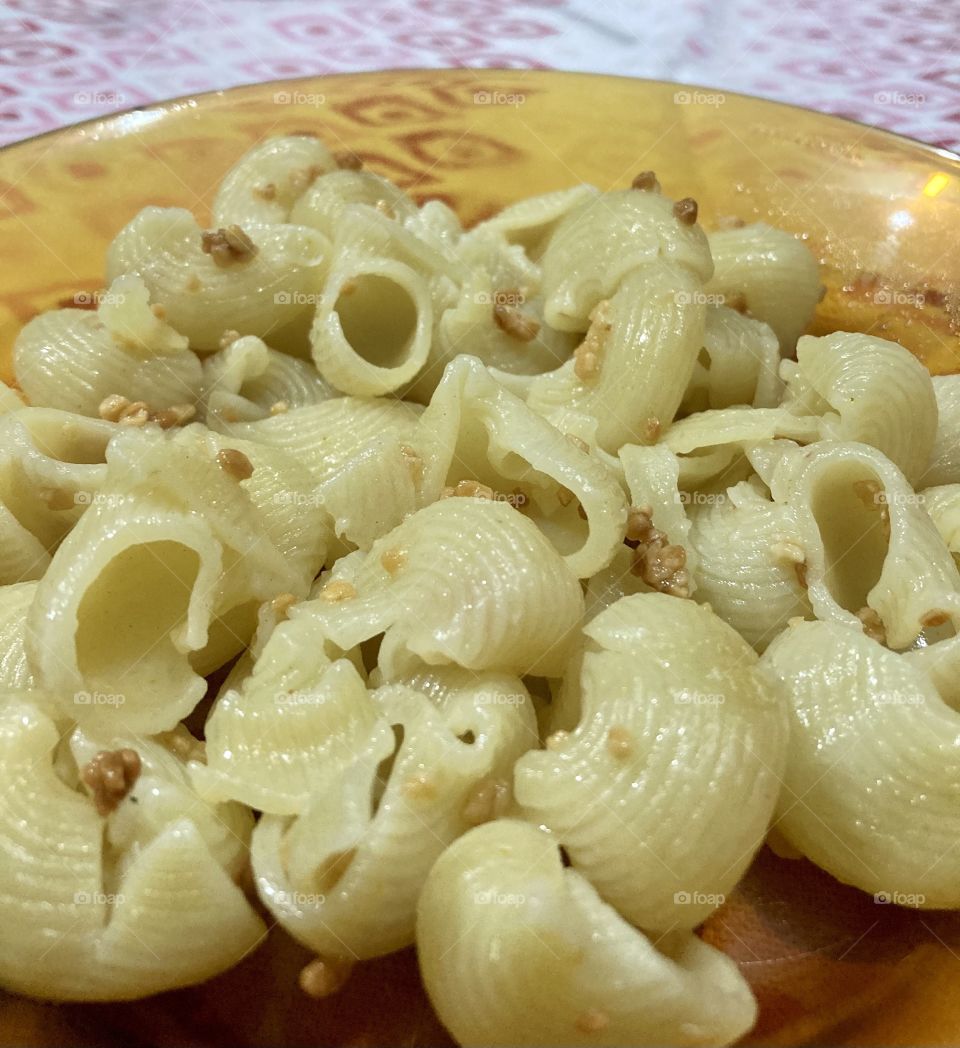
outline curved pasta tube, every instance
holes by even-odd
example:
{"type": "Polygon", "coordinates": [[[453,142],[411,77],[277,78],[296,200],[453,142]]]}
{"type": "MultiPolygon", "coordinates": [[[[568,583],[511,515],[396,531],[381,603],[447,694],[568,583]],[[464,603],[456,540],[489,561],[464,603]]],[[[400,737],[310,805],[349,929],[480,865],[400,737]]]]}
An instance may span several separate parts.
{"type": "Polygon", "coordinates": [[[95,498],[105,479],[106,469],[103,463],[107,442],[116,428],[109,423],[46,408],[23,408],[0,416],[0,585],[39,578],[49,565],[51,554],[95,498]]]}
{"type": "MultiPolygon", "coordinates": [[[[185,780],[155,743],[136,742],[143,769],[130,797],[106,818],[98,815],[91,800],[60,779],[54,769],[53,752],[60,734],[52,721],[30,705],[19,703],[0,710],[0,761],[6,786],[0,812],[0,865],[4,887],[0,902],[0,983],[12,991],[63,1000],[133,999],[207,979],[236,963],[260,942],[266,930],[230,876],[253,824],[250,815],[235,808],[198,812],[185,780]],[[131,802],[134,796],[145,805],[143,812],[131,802]]],[[[91,752],[87,742],[77,750],[91,752]]]]}
{"type": "Polygon", "coordinates": [[[413,660],[433,665],[455,664],[471,670],[498,670],[522,675],[557,676],[563,672],[573,639],[571,632],[583,615],[583,597],[578,580],[543,534],[518,511],[503,503],[475,497],[449,497],[419,510],[388,534],[377,540],[367,554],[356,553],[337,562],[329,580],[321,579],[318,601],[330,637],[343,651],[384,632],[379,658],[386,680],[408,671],[413,660]]]}
{"type": "Polygon", "coordinates": [[[32,581],[0,586],[0,692],[31,691],[36,687],[26,656],[25,645],[26,622],[29,608],[36,592],[37,582],[32,581]]]}
{"type": "Polygon", "coordinates": [[[805,584],[802,534],[791,507],[773,502],[756,481],[741,482],[716,495],[690,496],[690,544],[697,554],[694,570],[698,600],[705,602],[758,651],[762,651],[793,617],[813,618],[805,584]]]}
{"type": "Polygon", "coordinates": [[[705,315],[700,280],[684,267],[659,261],[626,273],[610,298],[602,300],[593,311],[589,331],[574,357],[555,371],[522,380],[528,404],[564,431],[576,428],[571,419],[585,415],[596,420],[595,443],[613,455],[625,443],[652,444],[676,415],[703,343],[705,315]]]}
{"type": "MultiPolygon", "coordinates": [[[[549,238],[542,256],[544,315],[548,324],[561,331],[587,331],[593,311],[601,301],[612,297],[630,272],[657,262],[688,271],[697,291],[714,272],[706,237],[698,225],[679,221],[673,201],[655,192],[627,190],[591,195],[560,219],[549,238]]],[[[686,288],[681,283],[676,290],[682,294],[686,288]]],[[[683,375],[684,385],[690,374],[683,375]]]]}
{"type": "Polygon", "coordinates": [[[24,406],[24,402],[19,394],[12,388],[0,380],[0,416],[19,409],[24,406]]]}
{"type": "Polygon", "coordinates": [[[427,362],[433,330],[433,308],[427,283],[414,269],[394,259],[357,255],[338,257],[326,282],[317,309],[310,336],[313,360],[322,377],[336,389],[355,396],[376,396],[391,393],[412,382],[427,362]]]}
{"type": "MultiPolygon", "coordinates": [[[[124,695],[122,721],[138,731],[167,730],[189,713],[205,692],[205,682],[192,666],[190,656],[218,638],[215,627],[230,612],[306,586],[267,535],[265,521],[242,488],[242,481],[219,466],[215,448],[192,428],[174,435],[142,430],[127,431],[112,440],[108,454],[108,478],[99,497],[59,548],[39,585],[28,623],[27,650],[39,686],[57,696],[76,717],[75,695],[99,691],[124,695]]],[[[98,718],[111,713],[93,706],[83,713],[98,718]]],[[[242,647],[247,638],[235,635],[233,652],[242,647]]]]}
{"type": "Polygon", "coordinates": [[[137,274],[149,290],[151,300],[164,308],[168,323],[188,337],[194,350],[208,352],[219,349],[222,336],[228,331],[269,338],[273,347],[303,353],[321,282],[330,253],[330,243],[317,231],[294,225],[259,226],[248,231],[253,247],[222,265],[203,249],[202,232],[193,215],[181,208],[146,207],[120,231],[107,252],[107,272],[110,280],[125,274],[137,274]]]}
{"type": "Polygon", "coordinates": [[[520,245],[531,259],[539,259],[546,245],[557,226],[568,214],[598,197],[600,192],[591,185],[580,185],[517,200],[476,226],[472,232],[491,232],[500,234],[511,244],[520,245]]]}
{"type": "Polygon", "coordinates": [[[960,619],[960,573],[925,509],[898,469],[875,448],[852,442],[820,441],[801,451],[785,441],[775,442],[782,455],[766,479],[774,501],[790,508],[797,525],[797,559],[815,617],[861,627],[861,616],[877,615],[890,648],[906,649],[925,628],[946,619],[960,619]]]}
{"type": "Polygon", "coordinates": [[[548,740],[547,749],[529,752],[519,759],[515,772],[515,796],[526,818],[551,830],[577,870],[630,922],[649,931],[695,927],[725,900],[762,844],[776,803],[786,746],[786,718],[781,696],[757,667],[757,657],[742,638],[705,607],[661,594],[642,594],[619,600],[584,626],[584,647],[579,673],[579,710],[562,710],[564,725],[579,713],[574,729],[562,728],[548,740]]]}
{"type": "Polygon", "coordinates": [[[721,294],[728,301],[741,298],[751,316],[768,324],[776,333],[782,352],[789,353],[812,319],[822,293],[817,263],[807,246],[791,234],[758,222],[739,228],[710,232],[707,237],[714,267],[713,276],[707,283],[706,292],[721,294]]]}
{"type": "Polygon", "coordinates": [[[304,606],[274,629],[247,676],[225,685],[206,723],[207,766],[196,771],[197,788],[207,800],[236,799],[268,814],[291,815],[303,810],[333,766],[347,765],[375,732],[371,743],[387,744],[391,737],[388,727],[375,734],[377,715],[355,666],[338,656],[328,641],[321,622],[304,606]]]}
{"type": "Polygon", "coordinates": [[[779,678],[790,698],[791,720],[788,758],[776,826],[796,848],[840,880],[878,895],[878,900],[932,908],[960,907],[960,867],[955,846],[960,830],[956,801],[960,761],[960,715],[943,705],[928,675],[906,658],[888,650],[859,631],[831,621],[790,626],[767,650],[762,663],[779,678]]]}
{"type": "Polygon", "coordinates": [[[552,540],[572,573],[584,579],[608,565],[623,537],[626,520],[626,502],[615,474],[596,456],[570,440],[511,393],[504,389],[474,357],[461,356],[449,365],[443,379],[421,419],[415,442],[424,464],[421,500],[428,503],[440,496],[445,487],[471,492],[470,481],[489,488],[494,498],[514,504],[552,540]]]}
{"type": "Polygon", "coordinates": [[[116,277],[94,311],[70,308],[43,312],[24,325],[14,345],[14,369],[18,382],[32,405],[50,407],[96,417],[102,401],[114,393],[133,401],[145,401],[153,409],[195,404],[200,391],[202,371],[198,358],[189,351],[187,339],[151,310],[147,286],[134,274],[116,277]]]}
{"type": "Polygon", "coordinates": [[[782,367],[787,380],[785,406],[799,414],[823,416],[822,438],[858,441],[880,449],[903,473],[912,484],[928,465],[937,430],[937,402],[929,373],[913,354],[898,344],[864,334],[839,332],[822,337],[804,336],[797,344],[797,362],[786,361],[782,367]]]}
{"type": "Polygon", "coordinates": [[[268,138],[245,153],[227,173],[220,184],[212,208],[214,221],[217,226],[236,224],[246,227],[273,225],[300,221],[291,215],[300,201],[321,176],[336,169],[337,163],[329,148],[318,138],[305,135],[288,135],[268,138]]]}
{"type": "Polygon", "coordinates": [[[750,405],[760,408],[771,408],[779,405],[783,384],[778,374],[780,362],[779,342],[769,325],[722,305],[707,305],[703,346],[680,408],[687,413],[709,409],[720,409],[736,405],[750,405]]]}
{"type": "Polygon", "coordinates": [[[323,402],[337,395],[310,363],[271,349],[260,339],[254,336],[243,336],[220,351],[207,357],[203,363],[203,396],[206,424],[216,431],[231,423],[254,421],[297,408],[323,402]]]}
{"type": "Polygon", "coordinates": [[[924,488],[960,482],[960,375],[933,376],[932,381],[937,408],[937,425],[935,438],[929,461],[916,481],[917,487],[924,488]]]}
{"type": "Polygon", "coordinates": [[[518,679],[489,674],[478,676],[453,671],[459,682],[439,710],[426,695],[402,685],[387,685],[371,695],[379,718],[393,727],[399,741],[377,732],[372,743],[360,750],[351,765],[327,766],[305,810],[293,821],[265,815],[255,830],[252,853],[256,885],[266,905],[287,931],[322,956],[360,960],[397,950],[413,942],[417,899],[430,868],[447,845],[472,826],[491,818],[509,803],[509,778],[514,760],[537,739],[535,716],[525,690],[518,679]]]}
{"type": "Polygon", "coordinates": [[[389,218],[405,223],[418,215],[418,209],[411,199],[390,181],[372,172],[364,170],[333,170],[315,179],[296,201],[289,213],[289,221],[316,229],[329,238],[334,238],[343,209],[349,205],[361,204],[373,207],[389,218]]]}
{"type": "Polygon", "coordinates": [[[432,1004],[449,1032],[464,1046],[609,1046],[613,1048],[730,1045],[755,1023],[757,1008],[750,990],[733,961],[687,932],[660,938],[657,947],[601,900],[587,879],[575,870],[564,868],[556,841],[535,827],[513,820],[498,820],[468,832],[443,853],[430,872],[419,903],[416,934],[421,974],[432,1004]]]}

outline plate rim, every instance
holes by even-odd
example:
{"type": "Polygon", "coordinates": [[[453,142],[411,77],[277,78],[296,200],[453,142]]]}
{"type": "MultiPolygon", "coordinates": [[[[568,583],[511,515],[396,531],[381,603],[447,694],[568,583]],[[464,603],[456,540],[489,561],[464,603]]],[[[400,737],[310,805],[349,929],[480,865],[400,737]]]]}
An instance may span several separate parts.
{"type": "Polygon", "coordinates": [[[0,160],[9,152],[55,136],[109,125],[134,113],[170,110],[177,106],[200,104],[206,99],[226,96],[236,92],[276,85],[314,84],[331,79],[341,80],[402,74],[419,74],[444,79],[470,71],[480,77],[484,73],[508,74],[517,73],[537,80],[542,74],[645,85],[656,85],[695,92],[714,93],[811,115],[837,125],[867,130],[882,137],[900,148],[951,163],[959,169],[955,172],[960,178],[960,153],[855,119],[776,99],[696,83],[587,71],[542,68],[488,67],[412,67],[381,68],[273,79],[233,85],[223,88],[168,97],[56,127],[0,146],[0,160]]]}

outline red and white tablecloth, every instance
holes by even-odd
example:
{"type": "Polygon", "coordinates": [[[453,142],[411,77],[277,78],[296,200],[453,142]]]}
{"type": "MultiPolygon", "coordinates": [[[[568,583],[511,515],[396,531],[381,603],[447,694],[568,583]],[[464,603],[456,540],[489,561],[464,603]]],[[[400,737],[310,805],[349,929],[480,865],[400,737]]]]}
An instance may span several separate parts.
{"type": "Polygon", "coordinates": [[[960,4],[955,0],[877,0],[863,4],[829,0],[603,0],[282,0],[3,0],[0,4],[0,142],[8,142],[111,111],[179,95],[278,78],[397,67],[490,66],[569,69],[675,80],[764,96],[851,117],[950,148],[960,147],[960,4]]]}

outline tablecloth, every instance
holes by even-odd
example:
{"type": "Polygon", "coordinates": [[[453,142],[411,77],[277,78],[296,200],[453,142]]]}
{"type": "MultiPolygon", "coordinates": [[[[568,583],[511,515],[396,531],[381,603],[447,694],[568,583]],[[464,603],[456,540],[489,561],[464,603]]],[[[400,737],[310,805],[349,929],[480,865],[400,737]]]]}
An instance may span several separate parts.
{"type": "Polygon", "coordinates": [[[950,148],[960,147],[960,4],[953,0],[898,0],[857,4],[831,0],[780,3],[772,0],[426,0],[9,0],[0,5],[0,142],[8,142],[109,112],[174,96],[277,78],[399,67],[476,67],[553,68],[668,79],[768,97],[850,117],[950,148]]]}

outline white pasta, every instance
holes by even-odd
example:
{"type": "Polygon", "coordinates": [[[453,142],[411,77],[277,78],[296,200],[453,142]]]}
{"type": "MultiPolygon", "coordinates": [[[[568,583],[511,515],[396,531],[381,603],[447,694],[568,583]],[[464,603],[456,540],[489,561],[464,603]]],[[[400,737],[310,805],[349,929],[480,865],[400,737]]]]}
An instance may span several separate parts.
{"type": "Polygon", "coordinates": [[[547,1048],[587,1045],[633,1048],[675,1046],[719,1046],[733,1043],[753,1025],[757,1009],[749,988],[733,962],[689,933],[674,933],[653,943],[607,906],[579,871],[564,868],[556,841],[535,827],[512,820],[498,820],[469,832],[448,848],[433,867],[420,900],[417,922],[418,957],[426,990],[442,1021],[461,1045],[477,1048],[532,1046],[547,1048]]]}
{"type": "Polygon", "coordinates": [[[916,482],[918,489],[947,484],[960,483],[960,375],[933,376],[932,381],[937,408],[936,416],[937,420],[936,434],[930,458],[916,482]]]}
{"type": "Polygon", "coordinates": [[[267,338],[275,348],[305,352],[307,332],[330,251],[329,242],[318,232],[302,226],[276,225],[254,227],[249,231],[229,232],[230,240],[214,232],[209,253],[204,250],[203,232],[190,212],[177,208],[147,207],[119,232],[107,254],[107,275],[111,281],[124,274],[137,274],[148,288],[151,301],[163,307],[168,323],[188,338],[193,350],[216,351],[225,332],[230,331],[267,338]]]}
{"type": "Polygon", "coordinates": [[[100,748],[93,737],[74,737],[73,782],[58,777],[52,756],[60,734],[54,723],[32,706],[18,702],[0,708],[0,766],[4,775],[3,803],[0,807],[0,868],[5,889],[0,899],[0,980],[11,990],[58,999],[130,999],[206,979],[235,964],[260,941],[266,930],[230,876],[238,868],[253,819],[240,809],[197,810],[185,771],[175,758],[154,742],[135,740],[140,769],[129,800],[121,801],[112,814],[99,815],[91,798],[75,789],[78,767],[100,748]]]}
{"type": "Polygon", "coordinates": [[[557,225],[567,214],[597,197],[598,191],[592,186],[582,185],[522,199],[506,207],[496,214],[475,227],[476,231],[491,231],[503,235],[508,242],[522,246],[529,257],[537,260],[557,225]]]}
{"type": "Polygon", "coordinates": [[[14,347],[14,366],[17,380],[31,403],[96,417],[102,401],[111,394],[124,396],[131,401],[145,401],[154,411],[182,404],[193,408],[200,391],[202,371],[198,358],[189,351],[187,339],[151,310],[147,288],[137,276],[119,276],[101,298],[98,310],[62,309],[39,314],[22,329],[14,347]]]}
{"type": "Polygon", "coordinates": [[[362,959],[398,949],[413,942],[417,898],[431,866],[449,843],[469,828],[502,812],[509,802],[509,775],[515,759],[537,740],[534,712],[521,682],[513,677],[446,671],[450,683],[440,709],[427,696],[404,685],[387,685],[370,696],[379,721],[393,727],[393,733],[377,731],[349,764],[328,765],[319,776],[309,803],[294,821],[266,815],[258,824],[253,843],[253,867],[262,898],[283,927],[323,957],[362,959]]]}
{"type": "Polygon", "coordinates": [[[912,484],[922,473],[929,461],[937,429],[937,402],[929,373],[910,352],[897,344],[867,335],[840,332],[820,338],[805,336],[797,343],[797,362],[786,361],[782,367],[787,378],[786,406],[800,415],[823,415],[822,436],[826,439],[859,441],[877,448],[896,464],[912,484]]]}
{"type": "Polygon", "coordinates": [[[286,220],[316,229],[329,238],[334,237],[339,219],[345,207],[352,204],[365,204],[375,208],[389,218],[405,221],[418,214],[417,208],[407,196],[389,181],[369,171],[357,170],[335,170],[317,177],[295,202],[286,220]]]}
{"type": "Polygon", "coordinates": [[[737,228],[712,232],[708,236],[709,247],[715,271],[707,286],[707,292],[723,295],[728,304],[740,299],[753,317],[766,323],[775,331],[784,354],[791,351],[811,320],[822,291],[816,260],[803,242],[790,234],[760,223],[737,228]]]}
{"type": "Polygon", "coordinates": [[[242,226],[275,225],[291,222],[298,223],[300,219],[291,215],[299,202],[321,175],[336,170],[337,163],[329,148],[317,138],[305,135],[291,135],[267,139],[248,151],[225,175],[218,189],[213,205],[214,223],[220,227],[235,224],[242,226]]]}
{"type": "Polygon", "coordinates": [[[33,600],[37,586],[37,582],[24,582],[0,587],[0,692],[30,691],[36,686],[27,660],[25,646],[26,623],[28,610],[33,600]]]}
{"type": "Polygon", "coordinates": [[[644,594],[622,598],[586,624],[579,682],[579,711],[565,709],[546,750],[529,752],[516,763],[515,792],[522,810],[533,823],[550,829],[569,855],[573,865],[620,914],[636,926],[661,932],[698,926],[726,898],[763,842],[776,800],[786,747],[785,712],[779,693],[757,669],[757,656],[732,629],[707,609],[685,600],[660,594],[644,594]]]}
{"type": "Polygon", "coordinates": [[[926,672],[858,631],[837,623],[802,623],[788,629],[768,649],[762,660],[786,686],[792,709],[789,754],[776,826],[796,848],[841,880],[876,894],[880,900],[921,907],[956,907],[960,902],[960,873],[956,845],[958,833],[957,795],[960,772],[960,715],[943,704],[926,672]]]}

